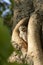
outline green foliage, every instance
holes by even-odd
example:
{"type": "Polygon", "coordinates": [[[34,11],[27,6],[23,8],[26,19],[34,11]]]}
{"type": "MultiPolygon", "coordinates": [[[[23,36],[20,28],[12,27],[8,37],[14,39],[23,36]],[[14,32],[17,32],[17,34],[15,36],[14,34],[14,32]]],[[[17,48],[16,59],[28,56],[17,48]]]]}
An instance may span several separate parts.
{"type": "Polygon", "coordinates": [[[14,8],[14,0],[10,0],[10,1],[12,4],[11,3],[11,8],[14,8]]]}
{"type": "MultiPolygon", "coordinates": [[[[13,51],[13,48],[10,42],[10,40],[11,38],[9,29],[5,26],[4,25],[2,19],[0,17],[0,63],[4,62],[9,56],[13,51]]],[[[3,63],[3,65],[4,65],[4,64],[3,63]]]]}

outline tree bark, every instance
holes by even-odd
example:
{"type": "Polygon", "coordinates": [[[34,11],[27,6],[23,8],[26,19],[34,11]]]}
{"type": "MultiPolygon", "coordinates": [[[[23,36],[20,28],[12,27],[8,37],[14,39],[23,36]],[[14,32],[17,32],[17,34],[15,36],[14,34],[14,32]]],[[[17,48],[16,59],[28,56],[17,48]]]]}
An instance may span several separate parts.
{"type": "Polygon", "coordinates": [[[31,0],[14,0],[14,5],[15,3],[14,7],[14,11],[13,22],[13,27],[11,28],[14,28],[18,22],[22,19],[26,17],[30,17],[30,15],[34,10],[33,4],[31,0]]]}
{"type": "Polygon", "coordinates": [[[42,22],[40,19],[40,18],[39,14],[35,13],[33,14],[32,15],[30,18],[28,25],[28,51],[29,57],[30,55],[33,60],[34,64],[35,65],[43,65],[43,57],[41,45],[40,35],[40,31],[42,24],[41,26],[42,22]]]}
{"type": "MultiPolygon", "coordinates": [[[[42,53],[42,48],[41,48],[41,45],[43,42],[42,43],[40,38],[40,29],[42,33],[42,29],[41,28],[42,28],[42,22],[43,20],[41,20],[41,15],[43,17],[42,14],[43,13],[43,9],[42,6],[39,0],[34,1],[34,0],[14,0],[15,3],[15,6],[14,7],[13,27],[12,28],[13,28],[13,33],[12,33],[12,40],[15,41],[17,43],[17,41],[19,46],[21,46],[19,45],[21,41],[21,44],[23,44],[23,48],[25,46],[25,42],[21,40],[19,37],[19,34],[18,34],[18,29],[22,22],[23,23],[24,20],[24,25],[25,25],[25,21],[26,19],[23,19],[27,17],[30,18],[28,22],[28,36],[27,36],[27,39],[28,39],[28,54],[32,58],[34,65],[43,65],[43,55],[42,55],[43,53],[42,53]],[[23,20],[20,22],[21,19],[23,20]],[[38,4],[39,4],[39,7],[38,7],[38,4]],[[35,11],[36,13],[33,13],[35,11]],[[37,1],[39,1],[39,3],[37,1]],[[32,15],[31,13],[33,13],[32,15]],[[18,25],[16,26],[16,24],[18,25]],[[15,37],[13,38],[13,37],[15,37]],[[41,6],[41,7],[40,6],[41,6]],[[19,23],[18,23],[19,22],[19,23]],[[18,23],[18,24],[17,23],[18,23]],[[18,27],[17,26],[18,26],[18,27]],[[19,41],[19,42],[18,42],[19,41]]],[[[28,61],[29,61],[29,58],[28,61]]],[[[43,1],[43,0],[42,0],[43,1]]],[[[27,47],[26,48],[27,48],[27,47]]]]}

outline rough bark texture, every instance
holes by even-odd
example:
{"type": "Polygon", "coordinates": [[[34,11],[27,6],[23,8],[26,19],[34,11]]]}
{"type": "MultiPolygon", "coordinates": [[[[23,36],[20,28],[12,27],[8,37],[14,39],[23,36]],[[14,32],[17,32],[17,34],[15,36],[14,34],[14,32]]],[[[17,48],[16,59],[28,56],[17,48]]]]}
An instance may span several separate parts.
{"type": "MultiPolygon", "coordinates": [[[[28,51],[27,52],[28,52],[27,57],[30,57],[31,58],[34,64],[34,65],[43,65],[43,54],[42,54],[42,48],[43,46],[41,48],[41,45],[43,45],[43,41],[42,40],[43,40],[42,34],[43,35],[42,30],[43,30],[43,0],[14,0],[15,3],[15,6],[14,6],[14,18],[13,18],[13,27],[12,28],[13,28],[13,33],[12,33],[12,41],[16,42],[19,45],[20,48],[22,46],[21,50],[22,52],[25,53],[22,51],[27,50],[27,45],[26,45],[26,42],[22,40],[19,36],[19,32],[18,29],[20,25],[25,25],[28,26],[28,36],[27,36],[27,39],[28,39],[28,51]],[[24,24],[27,23],[27,24],[24,24]],[[33,12],[35,12],[33,13],[33,12]],[[28,56],[28,55],[30,55],[28,56]],[[27,18],[28,18],[28,19],[27,18]],[[30,18],[30,19],[29,18],[30,18]],[[28,20],[29,19],[29,20],[28,20]],[[19,22],[19,23],[18,22],[19,22]],[[17,23],[18,23],[18,24],[17,23]],[[16,24],[17,24],[17,25],[16,24]]],[[[26,60],[28,64],[29,59],[26,60]]]]}
{"type": "Polygon", "coordinates": [[[30,15],[34,10],[33,4],[31,0],[14,0],[15,4],[14,9],[14,15],[13,22],[14,20],[13,25],[13,29],[15,27],[18,22],[22,19],[26,17],[30,17],[30,15]]]}

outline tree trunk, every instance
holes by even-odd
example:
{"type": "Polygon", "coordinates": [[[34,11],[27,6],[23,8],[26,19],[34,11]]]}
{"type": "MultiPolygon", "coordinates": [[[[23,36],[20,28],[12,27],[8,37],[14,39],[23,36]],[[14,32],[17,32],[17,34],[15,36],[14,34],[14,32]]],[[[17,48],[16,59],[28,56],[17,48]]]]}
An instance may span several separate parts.
{"type": "Polygon", "coordinates": [[[14,28],[18,22],[22,19],[26,17],[30,17],[30,15],[34,10],[33,4],[31,0],[14,0],[14,5],[15,3],[14,8],[14,12],[13,23],[13,27],[11,28],[14,28]]]}
{"type": "MultiPolygon", "coordinates": [[[[13,26],[12,28],[14,28],[18,22],[22,19],[26,17],[30,17],[30,19],[28,25],[28,54],[32,59],[34,63],[34,65],[43,65],[43,59],[41,46],[40,35],[40,33],[39,33],[42,25],[41,26],[40,23],[41,22],[41,25],[42,23],[40,20],[39,18],[41,17],[37,14],[32,14],[32,16],[30,16],[32,12],[33,13],[35,10],[36,9],[36,12],[38,9],[37,7],[37,10],[36,7],[34,9],[33,2],[30,0],[14,0],[15,3],[14,10],[13,24],[13,26]]],[[[40,9],[40,8],[39,7],[39,9],[40,9]]],[[[14,33],[14,32],[13,31],[13,33],[14,33]]],[[[15,32],[15,34],[16,34],[16,33],[15,32]]],[[[18,41],[18,40],[17,39],[17,41],[18,41]]]]}

